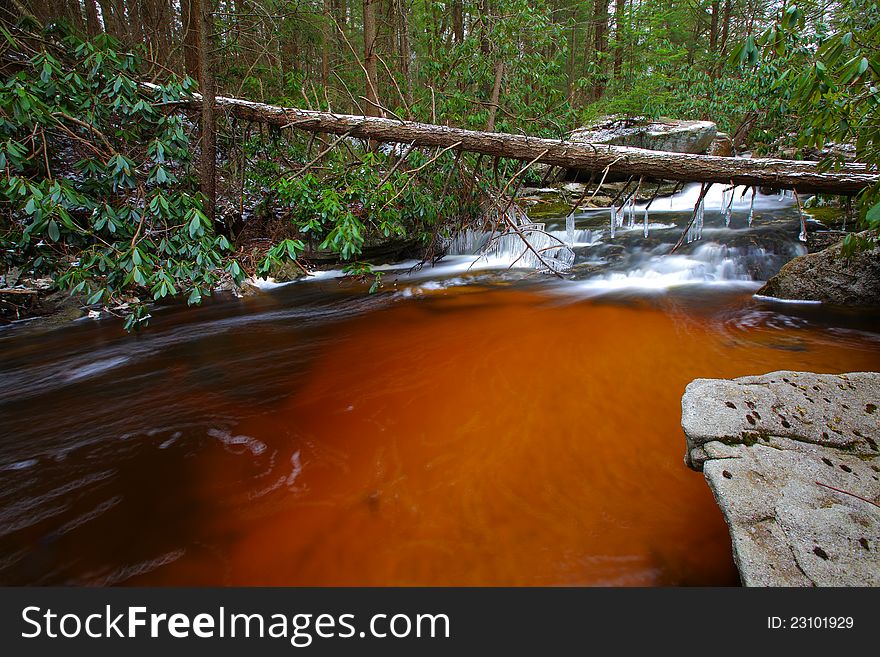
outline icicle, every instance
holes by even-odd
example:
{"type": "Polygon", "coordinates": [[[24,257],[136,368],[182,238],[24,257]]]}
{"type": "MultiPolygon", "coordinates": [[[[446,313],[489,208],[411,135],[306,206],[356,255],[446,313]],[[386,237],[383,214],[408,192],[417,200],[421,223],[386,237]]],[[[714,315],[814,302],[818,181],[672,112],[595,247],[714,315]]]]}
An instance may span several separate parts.
{"type": "Polygon", "coordinates": [[[794,190],[792,190],[792,195],[797,204],[798,211],[800,222],[801,230],[798,239],[802,242],[807,243],[807,233],[806,218],[803,211],[801,203],[799,198],[794,190]]]}
{"type": "Polygon", "coordinates": [[[572,213],[566,217],[566,242],[569,247],[572,247],[574,243],[574,237],[575,223],[574,214],[572,213]]]}
{"type": "Polygon", "coordinates": [[[754,213],[754,206],[756,194],[756,188],[753,187],[752,190],[749,213],[748,218],[748,226],[751,227],[752,225],[754,213]]]}
{"type": "Polygon", "coordinates": [[[612,239],[614,239],[618,221],[617,208],[613,204],[610,209],[610,235],[612,239]]]}
{"type": "Polygon", "coordinates": [[[644,231],[644,236],[646,239],[649,235],[649,215],[647,206],[644,211],[643,223],[644,231]]]}
{"type": "Polygon", "coordinates": [[[697,209],[696,228],[695,239],[699,241],[702,237],[703,226],[704,220],[704,199],[701,199],[697,209]]]}
{"type": "Polygon", "coordinates": [[[732,208],[733,201],[735,188],[731,187],[727,196],[727,201],[724,207],[724,211],[725,227],[729,228],[731,220],[732,208]]]}

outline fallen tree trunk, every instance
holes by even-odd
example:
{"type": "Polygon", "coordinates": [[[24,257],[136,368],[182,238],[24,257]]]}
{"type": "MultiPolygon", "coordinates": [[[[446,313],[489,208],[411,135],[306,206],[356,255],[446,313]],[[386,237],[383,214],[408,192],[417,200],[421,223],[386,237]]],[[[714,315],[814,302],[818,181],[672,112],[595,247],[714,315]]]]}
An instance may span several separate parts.
{"type": "MultiPolygon", "coordinates": [[[[862,164],[847,164],[835,171],[821,171],[816,162],[762,158],[745,159],[655,151],[628,147],[547,139],[512,134],[483,132],[400,120],[339,114],[283,107],[220,96],[214,100],[217,108],[243,120],[320,133],[329,133],[376,141],[414,144],[421,147],[440,147],[526,161],[533,161],[566,168],[619,175],[689,182],[706,182],[793,189],[803,192],[821,192],[850,195],[880,181],[880,173],[862,164]]],[[[194,101],[181,103],[197,110],[202,99],[196,94],[194,101]]]]}

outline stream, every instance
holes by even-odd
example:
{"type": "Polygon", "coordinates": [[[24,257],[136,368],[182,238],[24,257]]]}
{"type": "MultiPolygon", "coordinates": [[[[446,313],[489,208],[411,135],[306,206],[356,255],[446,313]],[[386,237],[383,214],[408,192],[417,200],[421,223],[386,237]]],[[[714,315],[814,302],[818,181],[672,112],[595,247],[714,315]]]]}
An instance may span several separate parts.
{"type": "Polygon", "coordinates": [[[674,197],[656,199],[649,209],[647,238],[642,205],[611,234],[609,209],[543,220],[547,233],[571,246],[576,259],[562,279],[512,264],[523,249],[515,242],[500,244],[488,258],[474,255],[488,236],[467,232],[450,244],[450,254],[434,266],[405,263],[385,268],[381,291],[368,295],[367,284],[328,272],[239,299],[221,294],[194,309],[172,304],[154,309],[149,329],[130,337],[116,320],[83,319],[49,331],[23,322],[0,331],[0,583],[8,585],[738,585],[726,526],[702,475],[685,468],[680,400],[686,384],[697,377],[736,377],[785,369],[833,372],[880,370],[880,323],[877,315],[752,297],[759,285],[804,249],[795,200],[778,195],[721,197],[720,188],[706,198],[702,237],[667,255],[691,217],[699,186],[689,186],[674,197]]]}

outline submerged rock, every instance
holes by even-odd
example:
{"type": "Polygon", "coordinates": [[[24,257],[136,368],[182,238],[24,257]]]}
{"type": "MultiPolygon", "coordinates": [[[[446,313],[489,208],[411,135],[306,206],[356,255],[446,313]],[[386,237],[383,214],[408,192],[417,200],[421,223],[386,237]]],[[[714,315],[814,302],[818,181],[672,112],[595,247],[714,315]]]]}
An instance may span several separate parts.
{"type": "Polygon", "coordinates": [[[640,117],[632,118],[612,116],[594,124],[573,131],[570,137],[571,141],[627,146],[662,151],[697,154],[707,152],[716,136],[718,128],[714,122],[706,121],[686,121],[666,119],[654,121],[640,117]]]}
{"type": "Polygon", "coordinates": [[[837,375],[782,371],[731,380],[698,379],[689,384],[682,399],[682,423],[687,443],[686,463],[695,470],[701,469],[730,528],[734,558],[745,586],[880,586],[880,478],[880,373],[861,372],[837,375]]]}
{"type": "MultiPolygon", "coordinates": [[[[795,258],[788,263],[758,291],[758,295],[793,300],[814,300],[839,305],[880,306],[880,247],[856,252],[846,259],[842,254],[842,242],[838,243],[823,250],[795,258]]],[[[862,237],[867,237],[868,233],[861,233],[862,237]]]]}

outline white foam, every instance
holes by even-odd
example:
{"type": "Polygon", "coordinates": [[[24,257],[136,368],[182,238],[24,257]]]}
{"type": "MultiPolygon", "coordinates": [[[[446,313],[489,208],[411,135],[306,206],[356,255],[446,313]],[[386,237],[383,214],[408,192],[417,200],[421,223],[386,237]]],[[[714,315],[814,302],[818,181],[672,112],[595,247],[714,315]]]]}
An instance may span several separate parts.
{"type": "Polygon", "coordinates": [[[119,366],[129,361],[129,357],[125,356],[119,356],[96,361],[73,369],[66,373],[65,378],[69,381],[77,380],[93,376],[119,366]]]}
{"type": "Polygon", "coordinates": [[[786,299],[763,295],[756,294],[752,297],[758,301],[775,303],[786,304],[815,305],[821,305],[823,301],[816,300],[786,299]]]}

